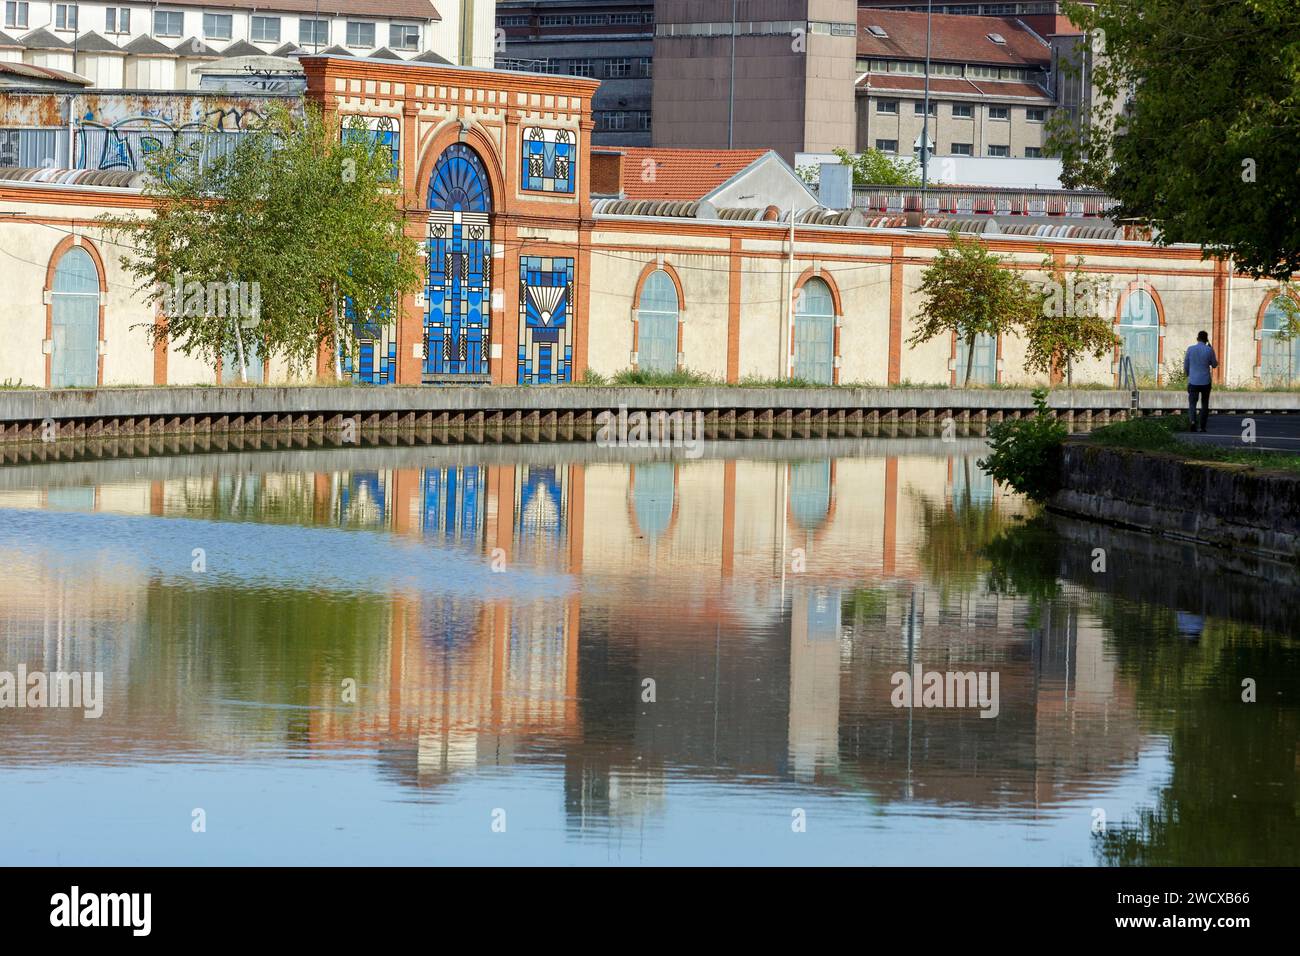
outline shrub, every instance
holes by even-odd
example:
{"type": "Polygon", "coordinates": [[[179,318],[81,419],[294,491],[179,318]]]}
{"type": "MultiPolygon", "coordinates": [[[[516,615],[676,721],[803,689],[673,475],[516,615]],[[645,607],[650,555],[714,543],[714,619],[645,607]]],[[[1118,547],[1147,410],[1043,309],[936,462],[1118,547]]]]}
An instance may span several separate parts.
{"type": "Polygon", "coordinates": [[[1179,443],[1175,435],[1187,429],[1188,425],[1185,415],[1178,415],[1136,418],[1097,428],[1091,434],[1092,440],[1107,446],[1151,450],[1164,450],[1177,447],[1179,443]]]}
{"type": "Polygon", "coordinates": [[[990,454],[978,461],[978,465],[996,481],[1007,485],[1035,501],[1046,501],[1059,487],[1060,451],[1068,429],[1055,419],[1047,406],[1045,389],[1035,389],[1033,395],[1037,411],[1033,417],[996,423],[989,428],[990,454]]]}

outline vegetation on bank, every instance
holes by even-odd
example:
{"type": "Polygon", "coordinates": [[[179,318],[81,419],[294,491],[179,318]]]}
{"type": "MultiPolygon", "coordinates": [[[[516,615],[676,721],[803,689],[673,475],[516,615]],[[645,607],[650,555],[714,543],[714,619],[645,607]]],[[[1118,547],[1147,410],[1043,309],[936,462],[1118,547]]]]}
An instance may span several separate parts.
{"type": "Polygon", "coordinates": [[[1300,455],[1274,451],[1250,451],[1182,441],[1177,436],[1188,429],[1187,419],[1182,415],[1141,418],[1105,426],[1091,433],[1092,440],[1104,446],[1145,451],[1176,453],[1189,460],[1241,465],[1264,470],[1300,471],[1300,455]]]}
{"type": "MultiPolygon", "coordinates": [[[[1061,448],[1069,433],[1065,425],[1057,420],[1046,405],[1047,390],[1037,389],[1034,394],[1037,411],[1034,416],[993,424],[988,431],[990,453],[977,464],[995,480],[1038,502],[1046,501],[1060,489],[1061,448]]],[[[1300,471],[1300,455],[1271,451],[1250,451],[1182,441],[1178,434],[1189,429],[1186,416],[1176,415],[1137,418],[1100,427],[1091,432],[1090,439],[1101,446],[1159,453],[1175,453],[1187,460],[1243,466],[1265,470],[1300,471]]]]}

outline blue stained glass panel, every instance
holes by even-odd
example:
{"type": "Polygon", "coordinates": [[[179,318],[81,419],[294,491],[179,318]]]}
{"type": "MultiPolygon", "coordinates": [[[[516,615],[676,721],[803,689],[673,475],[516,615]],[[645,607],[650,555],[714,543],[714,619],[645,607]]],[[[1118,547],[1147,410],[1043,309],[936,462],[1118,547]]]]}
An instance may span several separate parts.
{"type": "Polygon", "coordinates": [[[490,217],[493,206],[490,180],[479,156],[470,147],[457,143],[447,148],[439,159],[431,178],[428,203],[430,211],[428,257],[425,373],[429,375],[484,375],[489,373],[492,265],[493,257],[490,217]]]}
{"type": "Polygon", "coordinates": [[[575,190],[577,159],[576,134],[569,130],[526,127],[524,133],[521,174],[524,188],[530,190],[572,194],[575,190]]]}
{"type": "Polygon", "coordinates": [[[570,320],[574,289],[574,258],[523,256],[520,261],[520,315],[518,365],[518,383],[523,384],[551,384],[572,381],[572,324],[570,320]]]}

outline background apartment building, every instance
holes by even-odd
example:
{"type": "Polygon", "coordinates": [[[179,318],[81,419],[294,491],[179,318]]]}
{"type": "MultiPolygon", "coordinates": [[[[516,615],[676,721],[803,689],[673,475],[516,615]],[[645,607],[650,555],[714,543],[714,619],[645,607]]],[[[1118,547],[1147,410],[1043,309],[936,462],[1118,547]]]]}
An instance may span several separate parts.
{"type": "Polygon", "coordinates": [[[593,102],[595,130],[592,141],[599,145],[647,146],[651,145],[652,67],[655,15],[655,0],[498,0],[496,22],[505,43],[497,58],[498,68],[595,78],[602,82],[593,102]]]}
{"type": "Polygon", "coordinates": [[[425,59],[468,66],[493,67],[496,0],[358,0],[188,0],[178,3],[139,3],[117,0],[68,3],[45,0],[3,0],[3,24],[0,30],[0,60],[74,73],[89,79],[94,87],[150,90],[195,89],[199,84],[194,68],[217,59],[253,55],[292,56],[301,52],[399,59],[425,59]]]}
{"type": "MultiPolygon", "coordinates": [[[[986,0],[947,0],[930,4],[929,9],[933,14],[967,15],[1017,18],[1045,39],[1053,35],[1070,35],[1079,33],[1062,10],[1060,0],[1022,0],[1018,2],[990,2],[986,0]]],[[[927,0],[858,0],[858,7],[927,13],[927,0]]]]}
{"type": "MultiPolygon", "coordinates": [[[[1017,19],[1007,18],[935,15],[932,22],[929,80],[929,134],[934,156],[1041,158],[1046,154],[1046,124],[1056,103],[1052,94],[1053,47],[1017,19]]],[[[859,151],[872,147],[887,153],[914,156],[920,148],[925,117],[927,16],[923,13],[863,9],[858,39],[857,124],[856,146],[859,151]]]]}
{"type": "Polygon", "coordinates": [[[823,152],[854,143],[853,95],[857,9],[853,0],[658,0],[654,47],[654,143],[656,147],[772,148],[790,162],[798,152],[823,152]]]}

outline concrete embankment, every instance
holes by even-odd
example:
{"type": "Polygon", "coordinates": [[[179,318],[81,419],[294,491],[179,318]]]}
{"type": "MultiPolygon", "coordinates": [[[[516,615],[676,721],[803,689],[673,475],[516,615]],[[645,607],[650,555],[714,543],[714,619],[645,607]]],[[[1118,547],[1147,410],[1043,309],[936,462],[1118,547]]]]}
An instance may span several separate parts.
{"type": "Polygon", "coordinates": [[[1191,460],[1177,454],[1104,447],[1082,439],[1067,440],[1061,452],[1062,487],[1048,503],[1049,510],[1178,539],[1195,541],[1293,562],[1300,554],[1300,473],[1265,471],[1243,465],[1191,460]]]}
{"type": "MultiPolygon", "coordinates": [[[[1034,401],[1029,390],[1003,389],[888,388],[592,387],[233,387],[133,388],[0,391],[0,443],[127,436],[335,430],[348,418],[360,429],[396,433],[486,429],[489,435],[514,429],[558,429],[562,440],[591,440],[601,412],[701,413],[708,438],[856,435],[876,424],[919,422],[989,423],[1032,413],[1034,401]]],[[[1070,426],[1085,428],[1132,415],[1133,393],[1121,390],[1058,389],[1051,393],[1049,404],[1070,426]]],[[[1258,414],[1300,412],[1297,395],[1277,393],[1224,393],[1216,397],[1217,411],[1239,410],[1258,414]]],[[[1185,396],[1178,392],[1146,392],[1139,397],[1138,414],[1169,413],[1184,407],[1185,396]]]]}

